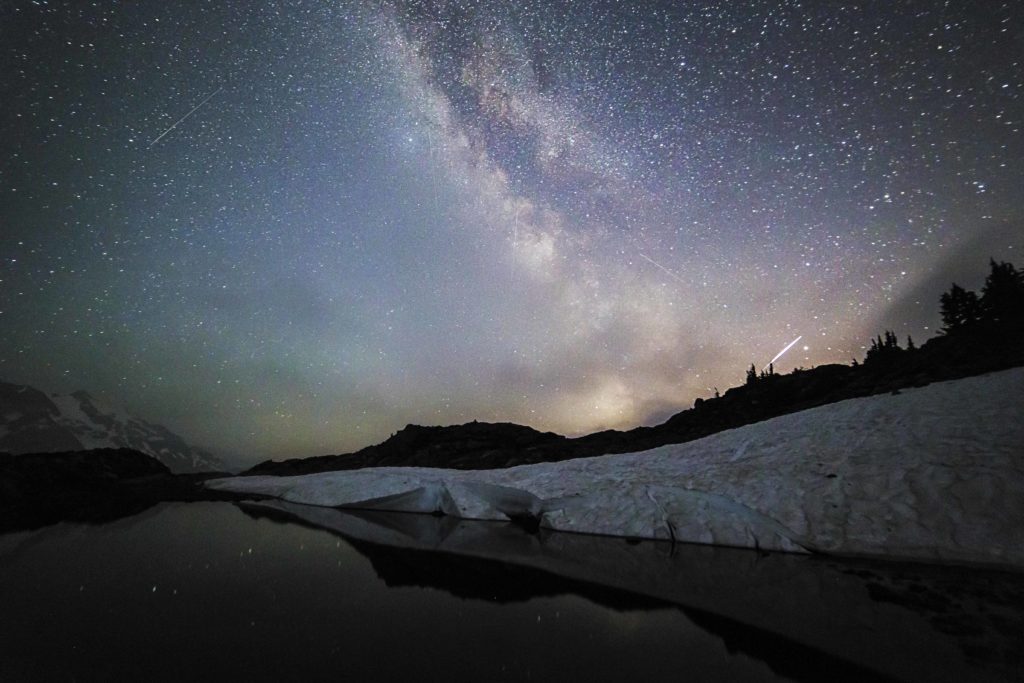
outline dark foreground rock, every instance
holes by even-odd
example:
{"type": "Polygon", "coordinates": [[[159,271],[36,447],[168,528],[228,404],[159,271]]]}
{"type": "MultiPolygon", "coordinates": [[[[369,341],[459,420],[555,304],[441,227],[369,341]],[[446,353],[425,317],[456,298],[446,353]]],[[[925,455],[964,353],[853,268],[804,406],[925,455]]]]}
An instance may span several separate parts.
{"type": "Polygon", "coordinates": [[[211,490],[201,485],[203,480],[227,475],[221,472],[175,475],[162,463],[143,453],[129,449],[97,449],[90,451],[14,455],[0,452],[0,533],[32,529],[63,521],[101,523],[136,514],[162,501],[237,500],[243,497],[234,494],[211,490]]]}
{"type": "Polygon", "coordinates": [[[715,433],[842,400],[897,391],[1024,365],[1024,328],[1004,326],[997,330],[981,328],[952,336],[940,336],[915,349],[888,349],[859,365],[825,365],[784,375],[771,374],[726,391],[723,396],[697,401],[693,408],[676,414],[662,424],[625,431],[608,430],[574,439],[510,423],[473,423],[441,427],[409,425],[385,441],[350,454],[262,462],[242,474],[282,476],[386,466],[412,466],[460,469],[491,469],[601,455],[636,452],[702,438],[715,433]]]}

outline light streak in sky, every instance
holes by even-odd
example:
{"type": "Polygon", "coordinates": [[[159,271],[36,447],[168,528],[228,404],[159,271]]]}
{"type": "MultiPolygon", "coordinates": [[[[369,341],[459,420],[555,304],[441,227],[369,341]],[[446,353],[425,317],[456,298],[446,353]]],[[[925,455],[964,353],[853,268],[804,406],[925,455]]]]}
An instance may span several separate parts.
{"type": "Polygon", "coordinates": [[[779,352],[762,370],[762,373],[777,360],[782,356],[799,341],[803,337],[800,335],[779,352]]]}
{"type": "Polygon", "coordinates": [[[188,118],[207,102],[224,89],[220,87],[215,91],[207,96],[187,113],[175,122],[150,143],[148,147],[149,149],[153,146],[180,124],[188,118]]]}
{"type": "Polygon", "coordinates": [[[655,261],[643,253],[638,251],[637,253],[644,259],[652,264],[674,279],[683,284],[687,284],[680,276],[659,263],[655,261]]]}

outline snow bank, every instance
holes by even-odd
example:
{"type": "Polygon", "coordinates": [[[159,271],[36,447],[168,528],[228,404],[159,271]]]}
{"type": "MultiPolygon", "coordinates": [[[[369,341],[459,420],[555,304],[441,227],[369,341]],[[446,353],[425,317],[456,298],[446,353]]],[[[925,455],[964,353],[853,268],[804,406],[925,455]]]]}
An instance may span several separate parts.
{"type": "Polygon", "coordinates": [[[207,482],[214,488],[267,495],[309,505],[441,513],[472,519],[532,518],[554,530],[790,551],[811,551],[908,559],[1024,566],[1024,367],[1012,370],[824,406],[709,436],[704,439],[633,454],[605,456],[487,471],[463,471],[417,468],[378,468],[287,477],[243,477],[207,482]]]}

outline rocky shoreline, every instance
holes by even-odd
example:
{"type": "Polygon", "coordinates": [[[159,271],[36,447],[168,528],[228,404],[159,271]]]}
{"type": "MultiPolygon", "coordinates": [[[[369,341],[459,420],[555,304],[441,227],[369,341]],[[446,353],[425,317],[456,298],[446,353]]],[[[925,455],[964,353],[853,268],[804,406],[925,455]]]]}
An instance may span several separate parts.
{"type": "Polygon", "coordinates": [[[102,523],[137,514],[161,502],[172,501],[230,500],[253,499],[252,495],[241,495],[209,489],[202,482],[228,473],[173,474],[167,467],[149,455],[130,449],[97,449],[88,451],[14,455],[0,452],[0,533],[34,529],[60,522],[102,523]]]}

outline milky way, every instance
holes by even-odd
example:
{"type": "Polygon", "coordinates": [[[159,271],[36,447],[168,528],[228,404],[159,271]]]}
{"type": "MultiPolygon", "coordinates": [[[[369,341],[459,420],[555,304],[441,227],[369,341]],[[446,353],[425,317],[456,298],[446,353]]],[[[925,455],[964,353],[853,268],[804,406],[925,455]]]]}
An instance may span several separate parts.
{"type": "Polygon", "coordinates": [[[56,390],[86,388],[206,445],[250,459],[345,451],[377,441],[405,425],[501,420],[569,434],[655,422],[739,381],[752,362],[759,368],[796,336],[803,342],[781,358],[777,371],[861,358],[866,341],[886,327],[922,340],[935,333],[938,295],[953,279],[976,289],[991,257],[1017,262],[1024,243],[1024,9],[1017,2],[707,2],[637,3],[305,2],[12,2],[0,7],[0,134],[0,378],[56,390]]]}

